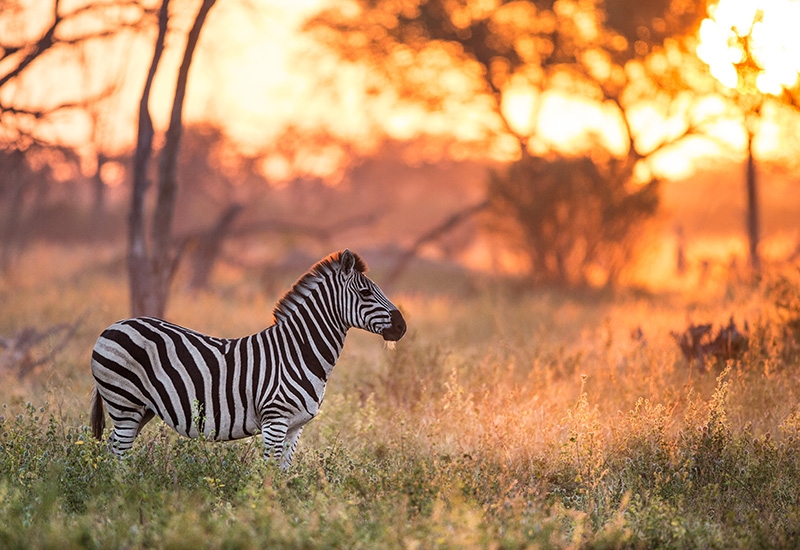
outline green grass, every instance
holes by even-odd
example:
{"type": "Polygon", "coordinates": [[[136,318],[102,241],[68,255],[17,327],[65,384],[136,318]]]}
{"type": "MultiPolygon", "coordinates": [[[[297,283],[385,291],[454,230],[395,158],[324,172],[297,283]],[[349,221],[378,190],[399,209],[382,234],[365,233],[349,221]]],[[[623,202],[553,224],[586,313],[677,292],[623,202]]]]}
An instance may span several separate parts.
{"type": "MultiPolygon", "coordinates": [[[[0,286],[0,333],[84,318],[74,339],[53,361],[20,381],[7,374],[0,395],[6,404],[0,413],[0,548],[332,548],[578,548],[714,548],[797,547],[800,543],[800,364],[795,329],[800,318],[800,288],[792,278],[774,278],[759,287],[731,287],[710,295],[573,295],[552,290],[523,292],[485,281],[460,286],[457,294],[423,288],[391,295],[404,310],[411,331],[392,351],[371,334],[351,333],[317,419],[307,425],[292,469],[285,473],[263,462],[259,438],[226,444],[180,438],[158,421],[147,426],[124,461],[115,458],[86,428],[91,385],[88,358],[95,337],[107,325],[125,315],[124,282],[117,269],[97,269],[90,252],[73,252],[58,276],[30,264],[0,286]],[[751,345],[744,357],[703,373],[685,363],[668,332],[696,322],[724,323],[731,314],[750,323],[751,345]],[[640,326],[646,342],[629,337],[640,326]]],[[[245,279],[239,284],[196,296],[176,290],[169,318],[201,330],[229,337],[254,332],[267,324],[273,299],[245,279]]],[[[39,252],[41,261],[52,262],[58,251],[39,252]]]]}

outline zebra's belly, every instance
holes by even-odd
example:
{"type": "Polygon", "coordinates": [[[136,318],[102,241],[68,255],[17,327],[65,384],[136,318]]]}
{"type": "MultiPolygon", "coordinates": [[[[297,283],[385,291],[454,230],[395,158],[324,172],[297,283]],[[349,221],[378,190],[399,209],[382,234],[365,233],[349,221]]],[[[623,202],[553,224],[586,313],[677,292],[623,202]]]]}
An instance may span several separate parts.
{"type": "Polygon", "coordinates": [[[216,441],[228,441],[246,438],[254,435],[260,432],[260,424],[253,414],[242,415],[243,410],[233,414],[227,413],[216,414],[212,410],[209,415],[201,418],[195,418],[192,426],[187,427],[183,422],[177,425],[166,421],[175,430],[182,435],[192,438],[202,437],[216,441]]]}
{"type": "Polygon", "coordinates": [[[215,440],[220,441],[230,441],[242,439],[255,435],[261,432],[259,427],[255,427],[249,430],[237,429],[230,432],[224,436],[216,437],[215,440]]]}
{"type": "MultiPolygon", "coordinates": [[[[208,439],[216,441],[229,441],[242,439],[253,436],[261,432],[261,427],[254,419],[253,421],[225,430],[223,425],[222,433],[216,433],[211,426],[207,426],[203,427],[203,431],[199,432],[195,429],[189,431],[172,426],[177,431],[183,435],[192,438],[196,438],[202,436],[208,439]]],[[[319,405],[312,411],[303,411],[295,413],[285,417],[288,431],[304,426],[317,415],[319,405]]]]}
{"type": "Polygon", "coordinates": [[[255,422],[248,422],[233,427],[215,437],[216,441],[228,441],[241,439],[250,437],[260,432],[260,426],[255,422]]]}

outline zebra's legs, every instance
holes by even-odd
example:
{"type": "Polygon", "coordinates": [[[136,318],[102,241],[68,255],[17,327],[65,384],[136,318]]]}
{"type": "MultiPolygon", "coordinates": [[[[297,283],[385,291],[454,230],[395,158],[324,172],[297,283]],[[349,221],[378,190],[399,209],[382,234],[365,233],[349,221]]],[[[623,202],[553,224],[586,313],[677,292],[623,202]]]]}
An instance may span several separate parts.
{"type": "Polygon", "coordinates": [[[132,446],[134,440],[144,425],[154,417],[154,413],[148,409],[124,411],[125,412],[113,411],[109,406],[109,411],[114,427],[109,439],[112,450],[116,455],[121,456],[132,446]]]}
{"type": "Polygon", "coordinates": [[[283,444],[286,438],[288,427],[284,419],[274,419],[262,421],[262,435],[264,446],[264,452],[265,460],[269,461],[273,457],[278,464],[282,464],[281,460],[283,448],[283,444]]]}
{"type": "Polygon", "coordinates": [[[300,426],[287,432],[284,444],[282,446],[284,450],[283,458],[280,465],[282,469],[288,469],[292,462],[294,453],[304,426],[300,426]]]}

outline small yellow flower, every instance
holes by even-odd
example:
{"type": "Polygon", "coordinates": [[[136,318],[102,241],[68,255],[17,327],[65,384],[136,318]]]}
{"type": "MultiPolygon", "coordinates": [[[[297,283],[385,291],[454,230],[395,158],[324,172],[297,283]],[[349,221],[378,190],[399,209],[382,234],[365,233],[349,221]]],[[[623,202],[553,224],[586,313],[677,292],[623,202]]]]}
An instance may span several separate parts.
{"type": "Polygon", "coordinates": [[[83,445],[84,443],[84,441],[82,440],[77,440],[76,442],[75,440],[75,445],[83,445]]]}

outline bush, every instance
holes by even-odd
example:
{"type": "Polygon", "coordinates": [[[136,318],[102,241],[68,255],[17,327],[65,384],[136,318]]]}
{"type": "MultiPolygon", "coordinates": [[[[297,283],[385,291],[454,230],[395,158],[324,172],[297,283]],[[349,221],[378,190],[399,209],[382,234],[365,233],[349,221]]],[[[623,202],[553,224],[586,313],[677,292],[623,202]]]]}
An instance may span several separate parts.
{"type": "Polygon", "coordinates": [[[636,233],[655,212],[658,204],[657,182],[634,188],[628,179],[617,174],[613,160],[602,167],[589,157],[543,159],[527,156],[511,165],[505,174],[493,173],[488,191],[491,207],[491,228],[509,238],[528,261],[532,278],[537,281],[582,286],[590,283],[615,284],[622,270],[631,259],[636,233]]]}

